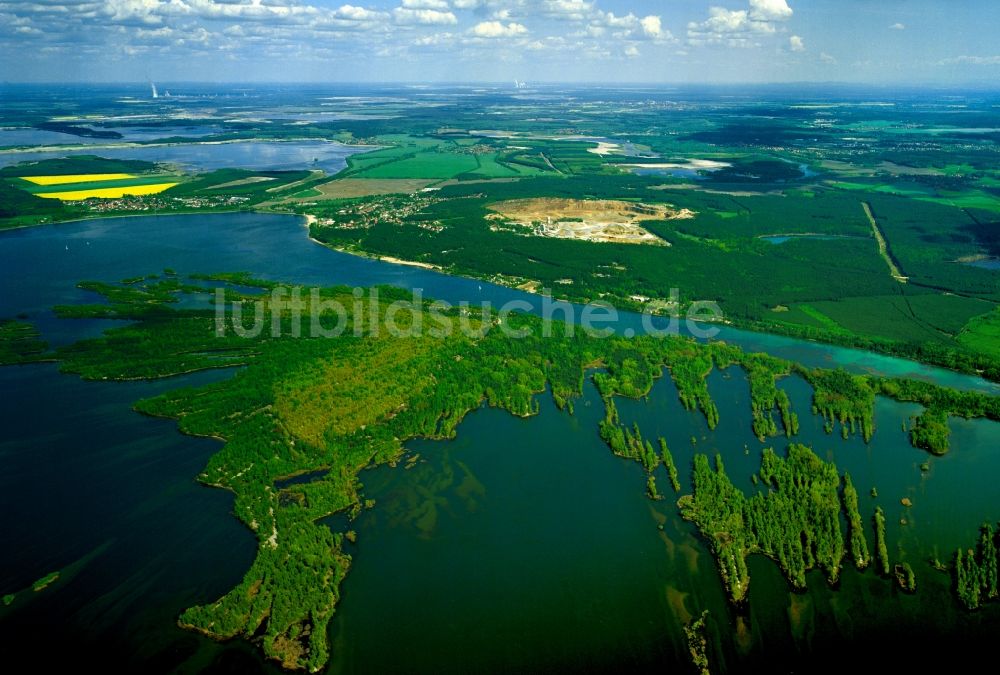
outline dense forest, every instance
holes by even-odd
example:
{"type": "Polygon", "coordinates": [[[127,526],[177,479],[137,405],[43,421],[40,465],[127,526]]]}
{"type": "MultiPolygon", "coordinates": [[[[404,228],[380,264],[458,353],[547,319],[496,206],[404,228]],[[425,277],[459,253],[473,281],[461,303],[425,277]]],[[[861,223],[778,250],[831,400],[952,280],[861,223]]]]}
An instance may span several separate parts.
{"type": "Polygon", "coordinates": [[[754,552],[762,553],[777,562],[793,587],[801,589],[806,587],[805,572],[814,568],[822,569],[832,584],[838,579],[845,548],[839,520],[842,507],[839,494],[840,480],[835,467],[819,459],[808,447],[791,444],[786,458],[781,458],[771,449],[764,450],[759,479],[769,490],[749,497],[733,485],[726,474],[721,456],[716,456],[714,470],[710,465],[708,457],[701,454],[694,456],[694,494],[683,497],[678,503],[683,517],[694,522],[705,537],[710,541],[731,600],[738,602],[745,600],[750,581],[745,559],[754,552]]]}
{"type": "Polygon", "coordinates": [[[962,603],[969,609],[976,609],[984,602],[996,600],[1000,595],[1000,586],[998,580],[998,547],[999,532],[995,532],[991,524],[984,524],[976,547],[965,550],[960,549],[956,552],[954,569],[956,590],[962,603]]]}

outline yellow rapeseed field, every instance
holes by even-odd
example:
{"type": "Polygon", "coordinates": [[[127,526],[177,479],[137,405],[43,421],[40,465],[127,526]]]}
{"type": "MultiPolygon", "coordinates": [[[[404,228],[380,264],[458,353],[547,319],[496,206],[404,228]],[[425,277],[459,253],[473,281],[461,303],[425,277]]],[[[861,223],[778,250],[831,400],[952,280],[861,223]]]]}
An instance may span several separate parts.
{"type": "Polygon", "coordinates": [[[85,174],[63,175],[41,176],[25,176],[23,179],[32,183],[43,186],[90,182],[116,180],[134,178],[134,174],[120,173],[107,173],[105,174],[85,174]]]}
{"type": "Polygon", "coordinates": [[[59,192],[37,193],[36,197],[59,199],[65,201],[81,200],[94,197],[99,198],[117,198],[126,195],[146,195],[159,193],[178,184],[175,182],[157,184],[88,189],[59,192]]]}

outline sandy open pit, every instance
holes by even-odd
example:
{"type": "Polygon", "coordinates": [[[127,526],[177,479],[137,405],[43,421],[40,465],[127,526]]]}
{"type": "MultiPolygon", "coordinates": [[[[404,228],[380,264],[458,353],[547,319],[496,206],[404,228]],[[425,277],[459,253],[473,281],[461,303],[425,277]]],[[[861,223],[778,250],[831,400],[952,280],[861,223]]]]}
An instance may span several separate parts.
{"type": "Polygon", "coordinates": [[[613,200],[580,200],[544,198],[503,201],[488,206],[493,213],[487,217],[499,223],[513,225],[523,230],[524,234],[557,238],[609,243],[641,244],[669,246],[668,242],[653,234],[638,224],[644,221],[693,218],[694,213],[688,209],[677,210],[665,205],[655,205],[613,200]]]}
{"type": "Polygon", "coordinates": [[[627,168],[644,169],[661,169],[700,170],[715,171],[724,168],[731,167],[730,163],[706,159],[687,159],[680,162],[648,163],[615,164],[615,166],[627,168]]]}

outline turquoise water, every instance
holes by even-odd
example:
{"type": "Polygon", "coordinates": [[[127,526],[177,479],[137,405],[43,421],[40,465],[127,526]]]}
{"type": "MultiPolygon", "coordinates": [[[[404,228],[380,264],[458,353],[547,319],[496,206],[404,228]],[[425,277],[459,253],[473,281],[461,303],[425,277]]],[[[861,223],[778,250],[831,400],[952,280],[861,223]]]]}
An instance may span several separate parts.
{"type": "MultiPolygon", "coordinates": [[[[660,469],[658,484],[667,501],[650,502],[639,465],[614,458],[596,435],[602,407],[590,383],[573,416],[557,411],[543,393],[540,416],[525,421],[488,408],[469,414],[454,441],[407,443],[421,458],[412,469],[384,467],[362,473],[365,496],[377,501],[353,523],[331,518],[331,527],[354,528],[359,536],[331,634],[336,653],[331,672],[663,672],[686,667],[680,627],[690,616],[709,608],[715,672],[822,670],[840,665],[844,645],[878,645],[874,664],[920,666],[919,641],[946,637],[956,664],[996,632],[998,609],[968,615],[951,599],[948,576],[932,571],[925,560],[970,542],[982,520],[1000,518],[994,484],[1000,465],[1000,427],[990,422],[952,420],[953,451],[919,471],[928,456],[909,446],[900,425],[917,407],[879,400],[872,444],[827,435],[809,412],[810,387],[799,378],[782,381],[803,424],[799,439],[854,475],[866,519],[877,502],[886,509],[892,558],[911,562],[918,575],[918,595],[904,596],[875,574],[846,571],[837,591],[812,574],[808,594],[793,594],[772,562],[752,557],[750,604],[738,612],[726,604],[714,562],[696,531],[677,517],[668,481],[660,469]]],[[[232,496],[193,482],[218,443],[179,435],[173,422],[140,417],[129,408],[134,400],[185,384],[209,382],[227,373],[213,372],[152,383],[88,383],[58,373],[53,364],[0,369],[2,439],[0,443],[0,536],[5,543],[0,573],[0,594],[19,590],[53,569],[65,570],[61,581],[0,611],[1,644],[47,654],[50,667],[99,662],[108,670],[253,672],[274,669],[260,661],[256,648],[240,640],[220,645],[174,627],[175,616],[187,605],[214,600],[236,583],[254,558],[254,537],[231,516],[232,496]]],[[[0,317],[26,311],[52,340],[63,343],[96,333],[109,323],[54,320],[47,307],[90,298],[74,284],[88,278],[115,280],[172,267],[181,273],[243,270],[267,278],[310,284],[394,284],[452,301],[540,300],[512,289],[328,251],[308,240],[298,218],[247,214],[97,220],[0,234],[0,317]]],[[[647,400],[618,402],[624,422],[638,421],[647,437],[665,436],[681,468],[696,452],[722,452],[734,483],[749,492],[763,446],[750,434],[749,389],[742,371],[730,370],[709,376],[723,421],[710,433],[701,415],[682,410],[670,379],[659,379],[647,400]]],[[[997,391],[991,383],[912,362],[725,327],[721,336],[736,344],[813,364],[924,378],[960,387],[997,391]]],[[[639,328],[639,317],[622,314],[617,329],[639,328]]]]}
{"type": "Polygon", "coordinates": [[[1000,270],[1000,259],[992,258],[986,258],[988,259],[977,260],[966,263],[964,263],[974,267],[978,267],[991,270],[1000,270]]]}

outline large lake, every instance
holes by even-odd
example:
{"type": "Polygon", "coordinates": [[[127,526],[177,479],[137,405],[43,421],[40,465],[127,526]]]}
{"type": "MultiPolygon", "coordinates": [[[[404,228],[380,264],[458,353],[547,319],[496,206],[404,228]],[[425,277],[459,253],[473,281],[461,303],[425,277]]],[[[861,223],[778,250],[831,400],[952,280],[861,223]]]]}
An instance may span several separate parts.
{"type": "MultiPolygon", "coordinates": [[[[288,170],[319,169],[333,175],[345,167],[347,156],[371,149],[360,146],[351,146],[333,141],[313,140],[291,141],[263,141],[256,140],[218,143],[186,143],[170,145],[119,147],[90,147],[44,151],[32,151],[0,153],[0,167],[26,162],[84,154],[95,155],[113,159],[136,160],[178,165],[184,169],[202,172],[225,168],[239,168],[251,170],[288,170]]],[[[101,139],[104,144],[113,146],[117,141],[101,139]]]]}
{"type": "MultiPolygon", "coordinates": [[[[596,435],[602,405],[590,383],[573,416],[557,411],[544,394],[539,416],[523,421],[491,408],[474,412],[461,424],[456,441],[408,443],[422,459],[413,469],[383,467],[362,474],[366,494],[378,503],[352,525],[360,534],[332,630],[334,672],[363,673],[688,671],[680,628],[688,617],[709,608],[715,672],[842,670],[845,645],[874,647],[877,663],[919,668],[923,646],[946,635],[953,662],[990,650],[1000,615],[995,605],[973,615],[960,610],[951,594],[949,576],[933,571],[926,560],[971,542],[981,521],[1000,518],[995,479],[1000,471],[1000,426],[989,422],[952,420],[952,452],[919,470],[927,455],[910,447],[900,425],[918,407],[879,400],[872,444],[827,435],[810,411],[809,385],[794,377],[782,382],[803,422],[798,439],[854,475],[866,519],[878,503],[888,514],[890,555],[914,565],[920,588],[915,596],[902,595],[889,580],[847,569],[836,591],[812,573],[807,594],[792,594],[773,563],[752,557],[750,605],[739,613],[727,605],[714,563],[700,536],[678,517],[665,475],[657,481],[669,499],[656,503],[647,500],[640,466],[614,458],[596,435]]],[[[221,645],[174,627],[183,607],[213,600],[237,583],[254,558],[255,538],[231,516],[232,496],[193,482],[218,443],[181,436],[171,421],[146,419],[130,411],[132,401],[184,384],[195,385],[228,375],[215,372],[150,383],[92,383],[61,375],[53,364],[0,368],[0,487],[1,593],[16,591],[54,568],[65,571],[56,585],[0,611],[0,645],[43,655],[50,668],[95,662],[110,670],[251,672],[274,669],[259,659],[256,648],[239,640],[221,645]]],[[[114,280],[173,268],[181,273],[239,271],[300,284],[394,284],[450,301],[540,301],[538,297],[472,280],[336,253],[307,240],[301,219],[286,216],[228,214],[97,220],[0,233],[0,317],[26,312],[56,344],[97,333],[105,323],[58,321],[47,311],[52,304],[90,299],[74,285],[82,279],[114,280]]],[[[623,422],[638,422],[647,436],[666,436],[679,466],[687,466],[694,452],[723,453],[732,481],[749,492],[763,445],[750,434],[749,388],[742,371],[713,372],[708,385],[721,410],[721,425],[710,433],[702,417],[681,409],[669,378],[659,379],[648,400],[619,402],[623,422]]],[[[721,337],[744,346],[812,364],[919,377],[963,388],[997,391],[995,385],[970,377],[872,354],[724,328],[721,337]]],[[[616,325],[619,332],[642,327],[638,316],[625,314],[616,325]]]]}
{"type": "Polygon", "coordinates": [[[96,138],[27,127],[14,127],[0,128],[0,148],[7,147],[93,144],[104,145],[115,142],[140,141],[150,141],[173,137],[195,138],[224,133],[226,128],[218,124],[196,125],[187,125],[180,124],[172,126],[145,126],[95,127],[101,131],[114,131],[122,135],[121,139],[96,138]]]}

